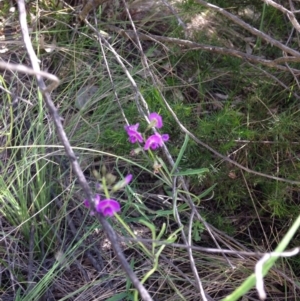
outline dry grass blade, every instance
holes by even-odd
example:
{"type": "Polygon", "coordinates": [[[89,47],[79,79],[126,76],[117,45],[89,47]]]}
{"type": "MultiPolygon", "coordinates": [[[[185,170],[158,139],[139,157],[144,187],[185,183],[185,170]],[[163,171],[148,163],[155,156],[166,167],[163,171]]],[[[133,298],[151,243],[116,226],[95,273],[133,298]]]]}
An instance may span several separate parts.
{"type": "MultiPolygon", "coordinates": [[[[39,87],[43,93],[45,101],[52,116],[60,139],[73,166],[75,172],[81,185],[87,196],[88,201],[92,204],[94,204],[93,199],[93,195],[72,149],[67,136],[62,125],[60,117],[56,108],[52,101],[48,90],[40,74],[36,74],[37,80],[39,87]]],[[[115,252],[128,276],[131,280],[143,299],[150,301],[152,299],[148,292],[140,282],[132,270],[125,257],[117,241],[117,238],[115,232],[105,218],[105,217],[99,214],[97,217],[103,226],[109,237],[113,245],[115,252]]],[[[18,2],[20,21],[24,42],[32,64],[34,71],[40,71],[40,68],[38,64],[38,60],[31,43],[28,32],[26,17],[25,0],[19,0],[18,2]]]]}
{"type": "MultiPolygon", "coordinates": [[[[281,242],[295,217],[300,203],[299,156],[299,44],[297,15],[299,4],[290,0],[286,4],[270,1],[234,3],[230,2],[197,1],[139,0],[86,1],[76,0],[27,2],[19,0],[19,14],[4,1],[0,1],[0,68],[5,69],[0,79],[0,141],[5,141],[0,150],[0,207],[1,221],[0,254],[0,294],[7,301],[56,300],[85,301],[104,300],[139,300],[157,300],[216,301],[230,296],[240,287],[245,300],[257,300],[257,290],[252,282],[250,291],[243,290],[250,274],[252,281],[258,266],[261,293],[266,293],[271,301],[296,300],[299,294],[299,256],[279,259],[264,279],[260,278],[262,265],[256,263],[261,258],[267,258],[281,242]],[[102,199],[114,198],[120,205],[120,214],[107,218],[96,216],[82,205],[84,199],[93,200],[96,193],[102,199]],[[168,135],[169,139],[158,148],[149,152],[143,143],[153,134],[168,135]],[[115,192],[112,184],[106,187],[107,174],[121,181],[128,173],[133,176],[130,184],[115,192]],[[138,124],[143,140],[139,145],[128,143],[127,125],[138,124]],[[149,112],[160,115],[163,120],[163,128],[151,128],[149,112]]],[[[300,244],[298,235],[290,244],[291,251],[300,244]]]]}
{"type": "Polygon", "coordinates": [[[124,30],[112,25],[104,25],[109,29],[114,31],[127,38],[129,37],[135,40],[138,35],[138,39],[146,41],[148,40],[152,41],[156,41],[162,43],[168,43],[182,47],[184,47],[188,50],[203,50],[214,53],[226,55],[229,55],[243,59],[250,62],[264,65],[273,68],[285,71],[289,71],[292,70],[295,74],[299,74],[300,70],[296,69],[290,69],[287,67],[279,64],[290,62],[300,62],[300,55],[291,57],[281,57],[274,60],[268,60],[254,55],[248,54],[238,50],[215,46],[210,45],[206,45],[194,42],[189,40],[185,40],[181,39],[155,35],[151,34],[135,33],[131,30],[124,30]]]}

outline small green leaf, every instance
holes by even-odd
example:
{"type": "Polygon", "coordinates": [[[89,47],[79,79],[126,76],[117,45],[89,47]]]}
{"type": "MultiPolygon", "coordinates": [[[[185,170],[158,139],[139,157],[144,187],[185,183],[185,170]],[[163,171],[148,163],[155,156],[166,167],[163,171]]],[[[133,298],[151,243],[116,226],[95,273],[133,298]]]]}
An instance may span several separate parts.
{"type": "Polygon", "coordinates": [[[205,168],[201,168],[199,169],[186,169],[188,170],[178,172],[173,175],[176,176],[180,176],[197,175],[203,174],[210,171],[208,170],[210,169],[205,168]]]}
{"type": "Polygon", "coordinates": [[[189,140],[189,136],[186,134],[184,142],[181,148],[178,156],[174,165],[172,169],[171,173],[172,175],[177,168],[180,162],[185,151],[189,140]]]}
{"type": "Polygon", "coordinates": [[[208,195],[209,195],[210,192],[213,191],[213,190],[216,186],[217,184],[216,183],[214,184],[210,187],[201,193],[198,197],[200,199],[202,199],[208,195]]]}
{"type": "Polygon", "coordinates": [[[159,234],[158,234],[156,239],[158,240],[161,239],[162,235],[165,233],[166,227],[166,223],[163,223],[161,230],[160,230],[159,234]]]}
{"type": "Polygon", "coordinates": [[[127,297],[128,297],[128,293],[123,292],[118,294],[117,294],[110,298],[105,301],[119,301],[127,297]]]}

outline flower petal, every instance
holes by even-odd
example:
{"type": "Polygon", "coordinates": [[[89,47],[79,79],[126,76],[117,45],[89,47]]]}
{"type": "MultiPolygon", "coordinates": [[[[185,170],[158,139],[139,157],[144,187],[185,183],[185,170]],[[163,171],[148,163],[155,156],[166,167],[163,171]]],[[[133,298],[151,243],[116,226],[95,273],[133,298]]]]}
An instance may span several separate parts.
{"type": "Polygon", "coordinates": [[[161,128],[163,125],[162,117],[159,114],[155,112],[154,112],[150,114],[149,117],[150,122],[154,121],[155,123],[154,122],[154,127],[161,128]]]}
{"type": "Polygon", "coordinates": [[[141,134],[141,133],[138,132],[133,130],[128,130],[127,133],[129,137],[129,141],[132,143],[140,142],[141,143],[143,142],[143,138],[141,134]]]}
{"type": "Polygon", "coordinates": [[[97,212],[101,213],[105,216],[113,216],[115,212],[119,212],[120,210],[120,205],[116,200],[110,199],[106,199],[99,202],[96,207],[97,212]]]}
{"type": "Polygon", "coordinates": [[[96,194],[95,197],[95,204],[99,203],[101,199],[100,195],[98,194],[96,194]]]}
{"type": "Polygon", "coordinates": [[[127,131],[132,130],[133,131],[137,131],[139,126],[139,123],[138,123],[134,125],[123,126],[125,127],[123,128],[127,131]]]}
{"type": "Polygon", "coordinates": [[[163,141],[167,141],[169,138],[168,134],[164,134],[164,137],[162,137],[159,133],[155,133],[154,135],[149,136],[145,143],[144,149],[147,150],[150,148],[153,150],[157,149],[159,147],[163,146],[163,141]]]}
{"type": "Polygon", "coordinates": [[[167,134],[162,134],[161,136],[163,141],[168,141],[169,139],[169,135],[167,134]]]}
{"type": "MultiPolygon", "coordinates": [[[[96,207],[98,203],[99,203],[101,199],[99,194],[96,194],[94,198],[95,207],[96,207]]],[[[85,207],[90,208],[91,206],[90,207],[90,203],[86,198],[84,201],[84,205],[85,207]]]]}
{"type": "Polygon", "coordinates": [[[126,185],[127,185],[131,182],[133,175],[132,174],[128,174],[124,179],[126,185]]]}
{"type": "Polygon", "coordinates": [[[158,135],[152,135],[150,136],[149,136],[145,143],[144,148],[144,150],[148,150],[149,148],[154,149],[158,148],[159,146],[159,137],[156,136],[158,135]]]}

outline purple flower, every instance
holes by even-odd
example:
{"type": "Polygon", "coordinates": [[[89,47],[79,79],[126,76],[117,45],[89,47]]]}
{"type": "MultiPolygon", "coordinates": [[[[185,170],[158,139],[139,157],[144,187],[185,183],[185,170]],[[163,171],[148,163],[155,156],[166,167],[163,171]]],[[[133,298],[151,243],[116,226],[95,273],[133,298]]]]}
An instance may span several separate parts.
{"type": "Polygon", "coordinates": [[[123,188],[128,185],[131,181],[133,176],[131,175],[133,174],[128,174],[124,179],[120,181],[117,184],[116,183],[112,189],[113,192],[117,191],[123,188]]]}
{"type": "Polygon", "coordinates": [[[124,179],[124,184],[127,185],[131,182],[133,176],[131,175],[133,174],[128,174],[124,179]]]}
{"type": "Polygon", "coordinates": [[[154,150],[162,146],[163,146],[163,142],[168,141],[169,139],[169,135],[167,134],[160,135],[159,133],[155,133],[154,135],[149,136],[145,143],[144,150],[148,150],[150,147],[153,151],[154,150]]]}
{"type": "Polygon", "coordinates": [[[106,199],[104,200],[99,202],[96,206],[96,208],[97,212],[101,213],[105,216],[113,216],[115,212],[119,212],[121,210],[120,205],[116,200],[110,199],[106,199]]]}
{"type": "Polygon", "coordinates": [[[134,125],[132,125],[124,126],[125,130],[128,131],[128,130],[137,131],[139,126],[139,123],[138,123],[134,125]]]}
{"type": "Polygon", "coordinates": [[[124,127],[129,137],[129,141],[132,143],[140,142],[141,143],[143,142],[143,138],[140,132],[138,132],[139,123],[136,123],[138,124],[126,126],[124,127]]]}
{"type": "Polygon", "coordinates": [[[161,117],[158,113],[154,112],[150,114],[149,117],[150,122],[154,125],[153,126],[157,128],[161,128],[163,125],[162,117],[161,117]]]}
{"type": "MultiPolygon", "coordinates": [[[[101,213],[105,216],[113,216],[115,212],[119,212],[120,210],[120,205],[116,200],[110,199],[101,200],[99,194],[96,194],[95,199],[95,207],[97,212],[101,213]]],[[[84,205],[88,208],[90,208],[90,204],[88,200],[84,200],[84,205]]],[[[95,213],[92,209],[91,214],[92,215],[96,214],[95,213]]]]}

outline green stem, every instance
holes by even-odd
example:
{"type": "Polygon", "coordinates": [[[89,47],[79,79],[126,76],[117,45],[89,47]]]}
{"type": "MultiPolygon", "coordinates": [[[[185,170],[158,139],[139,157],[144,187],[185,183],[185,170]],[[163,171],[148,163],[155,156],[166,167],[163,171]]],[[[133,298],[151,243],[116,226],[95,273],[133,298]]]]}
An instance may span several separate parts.
{"type": "MultiPolygon", "coordinates": [[[[137,237],[136,236],[128,226],[116,212],[115,215],[114,215],[122,226],[123,226],[130,235],[135,239],[137,239],[137,237]]],[[[152,257],[152,255],[144,245],[140,242],[138,242],[138,243],[142,248],[146,254],[150,257],[152,257]]]]}
{"type": "MultiPolygon", "coordinates": [[[[11,97],[10,95],[7,91],[7,97],[9,108],[10,120],[9,133],[4,133],[1,135],[6,135],[8,137],[6,142],[4,148],[8,147],[11,143],[12,134],[13,130],[13,121],[14,123],[13,110],[12,106],[11,97]]],[[[4,79],[1,75],[0,77],[0,81],[5,89],[7,90],[7,87],[4,79]]]]}
{"type": "MultiPolygon", "coordinates": [[[[224,301],[233,301],[237,300],[248,292],[256,283],[256,274],[251,274],[232,294],[221,300],[224,301]]],[[[297,219],[277,247],[274,252],[278,253],[283,252],[288,245],[289,243],[300,226],[300,217],[299,215],[297,219]]],[[[263,267],[263,276],[265,276],[273,265],[274,265],[279,256],[271,256],[265,263],[263,267]]]]}
{"type": "Polygon", "coordinates": [[[108,189],[106,184],[106,180],[105,176],[103,177],[102,178],[102,182],[105,195],[107,199],[110,199],[110,197],[108,189]]]}

